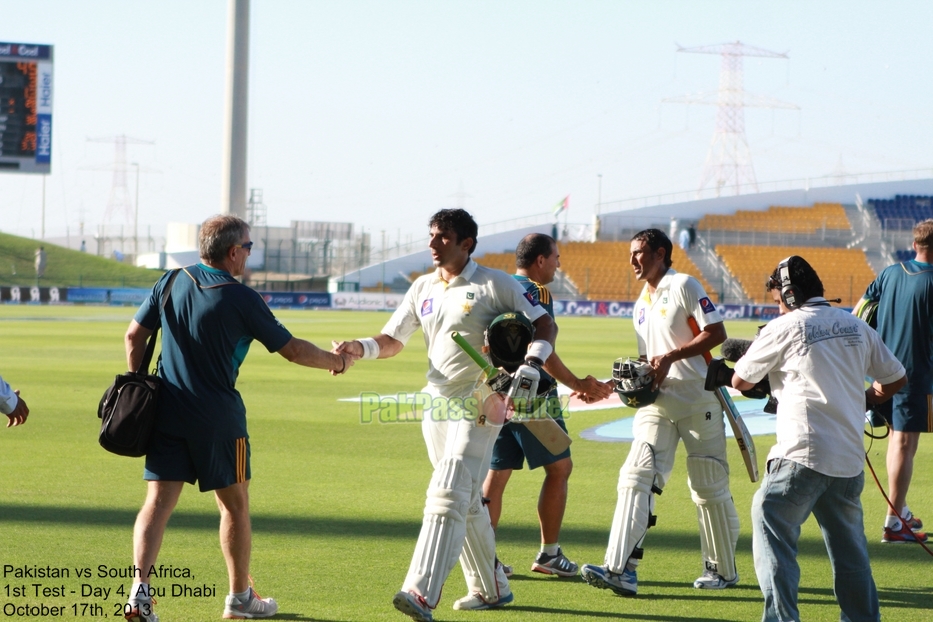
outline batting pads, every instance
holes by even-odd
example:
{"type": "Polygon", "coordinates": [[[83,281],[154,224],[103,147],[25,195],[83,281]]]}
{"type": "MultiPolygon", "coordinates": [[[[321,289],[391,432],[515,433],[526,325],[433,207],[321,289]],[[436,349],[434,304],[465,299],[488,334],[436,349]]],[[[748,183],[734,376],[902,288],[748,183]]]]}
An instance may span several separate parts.
{"type": "Polygon", "coordinates": [[[642,555],[641,544],[648,528],[654,525],[656,518],[652,515],[654,504],[654,493],[660,494],[661,490],[655,484],[656,471],[654,452],[651,446],[643,441],[635,440],[629,454],[620,470],[618,486],[618,498],[605,559],[605,562],[611,572],[621,573],[631,557],[635,564],[642,555]]]}
{"type": "MultiPolygon", "coordinates": [[[[462,548],[467,530],[467,519],[472,489],[472,481],[468,471],[461,460],[449,458],[441,461],[437,464],[427,492],[427,498],[421,531],[403,589],[421,594],[432,609],[437,606],[444,582],[455,564],[462,548]]],[[[487,516],[485,524],[490,525],[487,516]]]]}
{"type": "Polygon", "coordinates": [[[723,463],[713,458],[688,455],[686,461],[692,497],[697,506],[697,513],[700,530],[701,547],[706,569],[717,573],[727,581],[733,580],[736,576],[735,560],[734,555],[740,528],[739,520],[729,488],[729,475],[723,463]]]}
{"type": "Polygon", "coordinates": [[[480,499],[468,509],[466,524],[466,537],[460,559],[468,589],[468,594],[478,593],[488,602],[496,602],[502,596],[510,594],[510,588],[504,572],[496,572],[495,563],[495,535],[490,522],[487,508],[482,503],[480,499]]]}

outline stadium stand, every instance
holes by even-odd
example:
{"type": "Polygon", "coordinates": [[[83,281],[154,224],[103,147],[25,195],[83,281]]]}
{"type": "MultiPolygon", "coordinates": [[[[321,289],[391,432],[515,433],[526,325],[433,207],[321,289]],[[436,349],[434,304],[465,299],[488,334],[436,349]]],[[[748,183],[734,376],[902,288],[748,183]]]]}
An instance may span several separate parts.
{"type": "MultiPolygon", "coordinates": [[[[561,269],[575,285],[580,294],[591,300],[610,300],[631,301],[637,298],[644,284],[635,279],[630,262],[630,242],[561,242],[561,269]]],[[[703,277],[702,273],[682,249],[675,244],[673,250],[672,259],[675,270],[692,275],[699,279],[707,291],[712,295],[714,291],[703,277]]]]}
{"type": "MultiPolygon", "coordinates": [[[[823,280],[828,298],[840,298],[846,307],[855,304],[875,275],[864,248],[843,248],[855,234],[845,207],[840,203],[816,203],[805,207],[774,205],[763,211],[739,210],[733,215],[707,214],[699,220],[697,228],[704,236],[698,257],[699,267],[684,250],[675,244],[673,251],[674,268],[698,278],[715,300],[727,295],[730,302],[742,302],[743,296],[738,289],[730,290],[732,279],[722,271],[721,265],[738,283],[750,303],[772,304],[771,296],[764,291],[764,282],[781,259],[793,254],[801,255],[814,265],[823,280]],[[711,273],[718,286],[714,288],[707,278],[711,273]]],[[[594,300],[633,301],[639,294],[644,284],[635,280],[629,260],[630,243],[626,241],[603,241],[599,242],[561,242],[561,292],[554,292],[557,297],[570,296],[594,300]]],[[[900,195],[892,199],[871,199],[865,203],[877,211],[880,220],[909,216],[911,224],[925,218],[933,218],[933,197],[900,195]]],[[[479,264],[514,273],[514,253],[486,253],[475,258],[479,264]]],[[[912,250],[897,251],[897,262],[912,257],[912,250]]],[[[412,273],[411,280],[421,274],[412,273]]]]}
{"type": "Polygon", "coordinates": [[[516,269],[515,258],[515,253],[486,253],[483,256],[476,258],[476,262],[484,266],[504,271],[509,274],[514,274],[516,269]]]}
{"type": "Polygon", "coordinates": [[[854,306],[875,276],[862,250],[837,248],[737,245],[718,245],[715,250],[729,270],[741,284],[749,298],[758,303],[773,304],[771,297],[765,290],[765,283],[779,262],[790,255],[798,255],[807,260],[815,269],[823,282],[827,299],[841,298],[843,306],[854,306]]]}
{"type": "Polygon", "coordinates": [[[701,218],[697,226],[700,231],[718,230],[752,232],[780,232],[804,234],[812,234],[822,230],[850,230],[851,225],[842,205],[837,203],[817,203],[810,207],[771,206],[765,211],[736,210],[735,214],[708,214],[701,218]]]}
{"type": "Polygon", "coordinates": [[[933,196],[896,195],[894,199],[870,199],[866,202],[874,209],[879,221],[884,229],[910,229],[919,221],[933,217],[933,196]]]}
{"type": "Polygon", "coordinates": [[[894,257],[895,261],[899,263],[913,259],[916,257],[916,251],[912,249],[903,249],[895,251],[894,257]]]}

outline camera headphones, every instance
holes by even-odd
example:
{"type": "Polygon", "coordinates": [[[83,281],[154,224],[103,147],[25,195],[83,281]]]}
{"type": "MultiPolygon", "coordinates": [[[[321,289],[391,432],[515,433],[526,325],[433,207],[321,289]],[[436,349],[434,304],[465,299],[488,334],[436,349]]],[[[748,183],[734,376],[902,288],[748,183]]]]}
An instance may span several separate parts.
{"type": "Polygon", "coordinates": [[[780,280],[780,296],[783,303],[788,309],[793,310],[799,308],[802,304],[804,299],[802,290],[791,282],[789,261],[797,256],[790,256],[780,262],[778,266],[778,273],[780,280]]]}

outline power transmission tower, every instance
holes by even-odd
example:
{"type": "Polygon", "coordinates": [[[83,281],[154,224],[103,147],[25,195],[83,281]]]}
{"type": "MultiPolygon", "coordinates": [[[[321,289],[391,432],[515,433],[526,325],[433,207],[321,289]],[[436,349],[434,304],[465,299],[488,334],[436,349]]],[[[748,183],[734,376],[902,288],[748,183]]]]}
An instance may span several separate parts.
{"type": "MultiPolygon", "coordinates": [[[[134,259],[139,253],[138,233],[139,165],[135,162],[131,165],[136,167],[136,201],[131,200],[127,180],[127,167],[126,148],[127,144],[146,144],[151,145],[155,142],[119,135],[112,137],[88,138],[87,142],[111,143],[115,145],[114,161],[112,167],[113,175],[111,188],[104,217],[98,233],[95,237],[98,245],[98,255],[105,254],[107,246],[112,246],[115,240],[119,240],[121,252],[125,252],[124,246],[126,239],[121,226],[121,236],[111,236],[106,233],[106,225],[118,214],[122,211],[124,224],[132,224],[134,245],[133,250],[134,259]]],[[[88,167],[99,170],[108,170],[111,166],[99,167],[88,167]]]]}
{"type": "Polygon", "coordinates": [[[758,191],[751,154],[745,134],[744,107],[799,110],[798,106],[772,98],[747,94],[744,90],[743,56],[788,59],[788,54],[775,52],[737,42],[731,43],[685,48],[678,45],[678,52],[691,53],[716,54],[721,55],[721,64],[719,88],[717,93],[704,93],[664,99],[663,103],[676,103],[717,105],[716,127],[698,190],[698,194],[712,181],[718,197],[724,188],[731,185],[737,196],[744,185],[754,192],[758,191]]]}
{"type": "Polygon", "coordinates": [[[459,184],[457,192],[448,196],[451,198],[457,198],[457,203],[456,207],[459,209],[464,209],[465,205],[465,199],[472,198],[471,195],[467,194],[464,189],[464,185],[462,179],[459,184]]]}
{"type": "Polygon", "coordinates": [[[124,135],[111,137],[87,138],[88,142],[114,143],[115,147],[114,161],[112,166],[113,174],[112,184],[104,217],[104,224],[109,223],[117,214],[122,213],[126,223],[133,223],[135,203],[130,197],[127,181],[127,171],[128,165],[126,155],[126,144],[154,144],[154,142],[128,137],[124,135]]]}

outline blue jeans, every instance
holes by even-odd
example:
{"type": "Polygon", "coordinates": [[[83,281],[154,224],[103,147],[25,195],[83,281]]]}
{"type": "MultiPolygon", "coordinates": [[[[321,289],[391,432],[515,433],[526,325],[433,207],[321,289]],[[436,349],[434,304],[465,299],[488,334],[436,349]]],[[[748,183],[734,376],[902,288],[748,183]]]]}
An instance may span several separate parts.
{"type": "Polygon", "coordinates": [[[768,462],[767,472],[760,488],[755,494],[752,506],[753,552],[757,578],[765,600],[763,622],[800,622],[797,601],[800,571],[796,558],[800,527],[812,512],[820,526],[834,575],[834,593],[842,611],[839,619],[844,622],[876,622],[880,620],[878,596],[871,572],[863,523],[863,513],[860,497],[864,484],[864,473],[850,478],[829,477],[787,459],[774,459],[768,462]]]}

